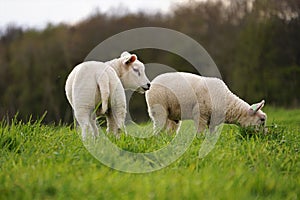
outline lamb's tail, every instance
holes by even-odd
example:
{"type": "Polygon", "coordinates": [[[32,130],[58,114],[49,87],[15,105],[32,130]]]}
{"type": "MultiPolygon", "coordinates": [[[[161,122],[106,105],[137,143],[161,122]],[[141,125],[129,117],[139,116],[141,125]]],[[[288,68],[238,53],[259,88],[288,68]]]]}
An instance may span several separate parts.
{"type": "MultiPolygon", "coordinates": [[[[102,104],[100,112],[101,114],[105,114],[107,112],[108,108],[108,104],[110,91],[109,82],[109,77],[105,74],[107,73],[103,73],[103,75],[98,78],[97,82],[100,92],[101,98],[101,102],[102,104]]],[[[98,105],[97,106],[98,108],[98,105]]]]}

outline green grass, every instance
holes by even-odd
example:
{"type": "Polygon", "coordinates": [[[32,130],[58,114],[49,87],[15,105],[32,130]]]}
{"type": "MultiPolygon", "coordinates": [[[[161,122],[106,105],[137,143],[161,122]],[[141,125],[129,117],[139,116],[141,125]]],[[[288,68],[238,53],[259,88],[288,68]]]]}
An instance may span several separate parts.
{"type": "MultiPolygon", "coordinates": [[[[214,148],[206,157],[199,159],[197,154],[204,139],[200,137],[195,138],[190,147],[178,160],[167,167],[151,173],[135,174],[117,171],[102,164],[89,153],[84,146],[76,130],[68,126],[43,125],[40,121],[32,122],[23,122],[15,121],[9,125],[5,122],[0,123],[0,199],[300,199],[300,158],[299,154],[300,148],[300,110],[286,110],[267,107],[269,129],[267,134],[248,134],[245,130],[233,125],[224,126],[222,133],[214,148]]],[[[157,137],[138,139],[128,136],[123,136],[118,140],[110,136],[110,140],[122,148],[134,152],[151,152],[169,144],[173,137],[163,134],[157,137]]]]}

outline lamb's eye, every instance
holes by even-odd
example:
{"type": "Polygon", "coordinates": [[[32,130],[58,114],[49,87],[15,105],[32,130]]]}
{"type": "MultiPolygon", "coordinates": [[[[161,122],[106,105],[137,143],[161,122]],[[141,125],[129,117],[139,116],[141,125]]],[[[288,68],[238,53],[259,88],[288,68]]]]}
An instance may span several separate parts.
{"type": "Polygon", "coordinates": [[[136,72],[138,75],[139,77],[141,75],[139,70],[136,68],[132,68],[134,72],[136,72]]]}

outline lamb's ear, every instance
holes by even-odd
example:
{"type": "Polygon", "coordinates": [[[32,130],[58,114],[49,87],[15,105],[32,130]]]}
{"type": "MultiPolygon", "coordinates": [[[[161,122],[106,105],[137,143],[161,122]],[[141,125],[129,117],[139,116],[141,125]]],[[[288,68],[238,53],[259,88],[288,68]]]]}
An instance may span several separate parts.
{"type": "Polygon", "coordinates": [[[127,57],[123,60],[123,64],[129,65],[130,64],[137,60],[137,56],[134,54],[133,54],[129,56],[125,56],[127,57]]]}
{"type": "Polygon", "coordinates": [[[249,113],[251,115],[255,114],[258,110],[262,109],[263,105],[264,107],[265,101],[263,100],[259,103],[257,103],[250,106],[249,113]]]}
{"type": "Polygon", "coordinates": [[[131,54],[126,51],[124,51],[121,55],[120,57],[129,57],[131,54]]]}

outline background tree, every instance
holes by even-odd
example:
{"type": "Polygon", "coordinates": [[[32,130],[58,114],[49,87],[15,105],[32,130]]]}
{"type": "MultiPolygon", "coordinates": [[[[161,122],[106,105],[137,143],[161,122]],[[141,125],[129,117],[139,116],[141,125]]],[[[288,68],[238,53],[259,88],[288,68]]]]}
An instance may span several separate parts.
{"type": "MultiPolygon", "coordinates": [[[[275,106],[298,107],[300,103],[300,93],[295,91],[300,87],[300,1],[296,0],[229,0],[225,5],[223,1],[191,1],[187,4],[174,6],[171,13],[165,14],[126,13],[126,9],[122,8],[122,15],[117,11],[112,15],[107,15],[98,11],[91,14],[88,18],[73,26],[64,24],[54,25],[49,24],[44,30],[24,29],[12,25],[1,31],[0,42],[0,118],[7,117],[12,118],[17,112],[19,118],[26,120],[31,115],[35,118],[47,111],[45,122],[72,122],[72,111],[66,100],[64,92],[64,84],[67,76],[73,67],[82,62],[86,56],[94,47],[107,38],[122,31],[138,27],[153,26],[170,28],[186,34],[200,43],[212,57],[219,68],[223,78],[232,90],[247,101],[252,102],[265,98],[267,103],[275,106]]],[[[151,49],[145,49],[134,51],[144,63],[161,63],[173,67],[179,71],[196,72],[193,68],[185,59],[166,51],[151,49]]],[[[133,120],[148,120],[144,96],[134,93],[129,106],[131,111],[141,111],[134,113],[133,120]]]]}

